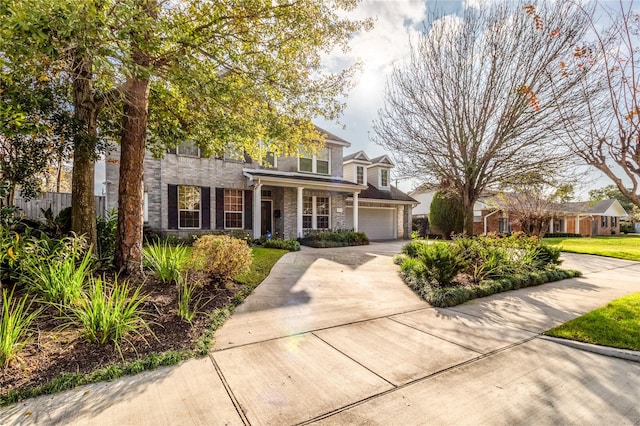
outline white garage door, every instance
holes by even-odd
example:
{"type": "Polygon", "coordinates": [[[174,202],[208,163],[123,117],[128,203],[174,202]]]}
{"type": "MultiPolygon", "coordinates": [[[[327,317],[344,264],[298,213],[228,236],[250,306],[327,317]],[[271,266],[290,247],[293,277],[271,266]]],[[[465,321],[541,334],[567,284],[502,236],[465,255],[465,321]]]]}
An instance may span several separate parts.
{"type": "MultiPolygon", "coordinates": [[[[365,233],[370,240],[379,240],[394,239],[396,232],[396,209],[372,208],[368,208],[360,206],[359,209],[358,230],[365,233]]],[[[346,210],[346,220],[347,228],[353,228],[353,209],[349,206],[346,210]]]]}

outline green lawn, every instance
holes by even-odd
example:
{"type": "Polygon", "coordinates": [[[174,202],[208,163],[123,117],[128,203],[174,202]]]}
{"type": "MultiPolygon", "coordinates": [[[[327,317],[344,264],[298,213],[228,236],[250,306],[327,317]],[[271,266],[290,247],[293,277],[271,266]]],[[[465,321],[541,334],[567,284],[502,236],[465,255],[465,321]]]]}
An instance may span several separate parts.
{"type": "Polygon", "coordinates": [[[640,261],[640,235],[625,235],[623,236],[613,236],[584,238],[544,238],[543,242],[550,245],[555,246],[566,252],[580,253],[598,255],[622,259],[640,261]]]}
{"type": "Polygon", "coordinates": [[[605,306],[550,330],[545,333],[550,336],[624,349],[640,350],[640,292],[613,301],[605,306]]]}
{"type": "Polygon", "coordinates": [[[249,271],[234,278],[236,282],[247,285],[257,285],[265,279],[273,266],[284,254],[289,252],[286,250],[257,247],[252,247],[253,257],[253,262],[249,271]]]}

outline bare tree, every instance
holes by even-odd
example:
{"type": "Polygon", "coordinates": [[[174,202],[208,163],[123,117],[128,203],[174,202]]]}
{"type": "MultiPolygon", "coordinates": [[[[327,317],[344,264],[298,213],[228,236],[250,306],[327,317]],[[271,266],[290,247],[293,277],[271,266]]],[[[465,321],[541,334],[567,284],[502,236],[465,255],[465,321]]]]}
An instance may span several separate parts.
{"type": "Polygon", "coordinates": [[[515,180],[505,182],[493,199],[489,199],[487,203],[492,206],[508,212],[513,224],[517,223],[522,231],[527,234],[543,237],[548,230],[552,220],[558,217],[559,209],[558,203],[567,202],[573,198],[573,183],[562,183],[566,176],[545,175],[534,172],[518,176],[515,180]]]}
{"type": "Polygon", "coordinates": [[[633,204],[640,208],[640,53],[638,44],[640,32],[640,7],[632,1],[619,1],[614,11],[601,5],[594,16],[589,9],[584,11],[584,15],[589,17],[589,28],[593,36],[594,42],[575,47],[571,60],[562,64],[563,74],[555,80],[561,85],[564,76],[582,72],[585,77],[576,88],[580,103],[565,104],[563,93],[557,93],[555,97],[559,111],[565,117],[566,131],[563,135],[574,153],[586,163],[604,173],[633,204]],[[604,31],[595,17],[608,18],[611,23],[604,31]]]}
{"type": "Polygon", "coordinates": [[[588,24],[588,16],[579,12],[577,6],[564,2],[518,3],[507,2],[487,6],[480,9],[466,8],[460,17],[451,15],[434,21],[429,30],[413,43],[411,56],[407,63],[395,69],[386,86],[385,104],[374,124],[377,142],[394,153],[402,175],[436,183],[446,181],[462,200],[465,211],[465,233],[471,233],[473,228],[473,205],[482,192],[498,183],[523,173],[558,167],[561,160],[566,159],[566,152],[554,136],[563,123],[550,100],[556,95],[569,91],[582,76],[578,73],[572,74],[553,87],[550,83],[550,74],[559,72],[564,55],[571,56],[572,49],[582,38],[588,24]]]}

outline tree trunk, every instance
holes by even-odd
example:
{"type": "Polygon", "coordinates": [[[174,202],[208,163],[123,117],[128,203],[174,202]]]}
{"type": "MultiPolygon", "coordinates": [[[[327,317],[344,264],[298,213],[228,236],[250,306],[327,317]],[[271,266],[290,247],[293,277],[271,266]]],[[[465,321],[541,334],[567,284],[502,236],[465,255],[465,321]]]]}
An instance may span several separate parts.
{"type": "Polygon", "coordinates": [[[466,236],[473,236],[474,212],[473,208],[476,200],[469,195],[467,191],[463,191],[462,198],[463,209],[464,213],[463,232],[466,236]]]}
{"type": "Polygon", "coordinates": [[[142,258],[143,218],[143,172],[148,114],[149,80],[132,77],[127,83],[124,104],[123,130],[121,142],[120,167],[118,198],[118,225],[116,251],[116,267],[121,271],[127,273],[141,272],[142,258]]]}
{"type": "Polygon", "coordinates": [[[88,54],[76,52],[73,65],[74,119],[81,123],[80,128],[74,135],[73,169],[72,176],[72,230],[79,235],[85,235],[89,244],[95,249],[97,242],[96,217],[94,195],[94,179],[97,133],[97,115],[98,111],[94,96],[92,81],[92,59],[88,54]]]}

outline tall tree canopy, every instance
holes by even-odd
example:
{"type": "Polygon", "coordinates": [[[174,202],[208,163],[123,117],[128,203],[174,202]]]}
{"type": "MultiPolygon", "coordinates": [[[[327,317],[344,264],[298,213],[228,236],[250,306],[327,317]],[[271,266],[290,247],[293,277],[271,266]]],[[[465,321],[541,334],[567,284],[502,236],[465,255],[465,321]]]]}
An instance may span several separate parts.
{"type": "Polygon", "coordinates": [[[387,84],[384,106],[374,123],[377,142],[395,154],[402,175],[436,183],[446,180],[462,201],[465,213],[465,232],[471,233],[473,228],[473,205],[483,191],[500,182],[523,173],[557,167],[566,156],[554,135],[564,124],[550,102],[553,93],[565,93],[582,77],[578,74],[567,76],[558,87],[550,84],[550,75],[560,72],[561,64],[580,40],[586,28],[588,18],[569,2],[503,2],[484,6],[480,9],[466,7],[461,16],[448,16],[434,21],[431,26],[413,45],[410,60],[395,69],[387,84]]]}
{"type": "Polygon", "coordinates": [[[576,88],[580,102],[568,105],[565,101],[565,96],[558,94],[556,98],[558,108],[565,118],[566,130],[562,136],[576,155],[587,164],[596,168],[608,177],[622,194],[636,206],[640,208],[640,55],[638,49],[638,36],[640,32],[640,5],[635,1],[621,2],[600,2],[596,14],[592,15],[589,9],[582,12],[587,18],[593,41],[576,46],[572,58],[563,65],[563,75],[580,72],[586,76],[576,88]],[[601,23],[592,16],[608,19],[612,23],[602,31],[601,23]]]}
{"type": "Polygon", "coordinates": [[[84,217],[94,218],[88,198],[78,206],[93,190],[93,163],[100,135],[109,135],[121,140],[118,249],[116,258],[119,267],[130,270],[139,267],[142,238],[142,171],[145,147],[160,156],[169,147],[184,141],[196,142],[206,153],[218,152],[229,146],[247,151],[256,158],[267,150],[290,155],[302,144],[321,139],[311,124],[311,118],[336,119],[344,107],[337,99],[349,88],[355,65],[333,74],[322,67],[322,54],[338,47],[346,48],[350,35],[371,23],[348,20],[343,12],[355,7],[358,0],[258,2],[234,0],[189,0],[181,2],[163,2],[156,0],[94,1],[66,0],[28,0],[12,2],[2,11],[8,40],[17,40],[24,48],[18,49],[10,42],[3,47],[15,58],[36,52],[50,60],[64,63],[73,83],[74,105],[77,120],[83,124],[74,141],[74,229],[96,235],[89,225],[76,227],[84,217]]]}

